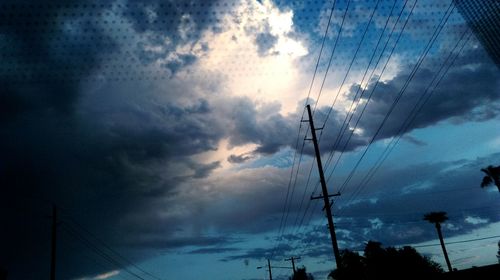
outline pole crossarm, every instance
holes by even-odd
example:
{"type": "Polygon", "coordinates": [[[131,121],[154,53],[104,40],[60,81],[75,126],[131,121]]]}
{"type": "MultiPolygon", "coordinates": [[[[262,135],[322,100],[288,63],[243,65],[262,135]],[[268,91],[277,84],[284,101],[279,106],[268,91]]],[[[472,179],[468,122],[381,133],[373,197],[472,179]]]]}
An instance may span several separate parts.
{"type": "Polygon", "coordinates": [[[271,266],[271,268],[275,268],[288,269],[293,269],[293,267],[278,266],[271,266]]]}
{"type": "Polygon", "coordinates": [[[298,257],[292,257],[284,260],[285,261],[291,261],[292,265],[292,268],[294,273],[296,272],[295,265],[295,260],[298,260],[302,258],[298,257]]]}
{"type": "MultiPolygon", "coordinates": [[[[311,196],[310,200],[311,198],[311,200],[324,199],[323,195],[318,195],[320,196],[311,196]]],[[[340,196],[341,195],[340,192],[338,192],[334,194],[329,194],[328,196],[329,198],[332,197],[340,196]]]]}

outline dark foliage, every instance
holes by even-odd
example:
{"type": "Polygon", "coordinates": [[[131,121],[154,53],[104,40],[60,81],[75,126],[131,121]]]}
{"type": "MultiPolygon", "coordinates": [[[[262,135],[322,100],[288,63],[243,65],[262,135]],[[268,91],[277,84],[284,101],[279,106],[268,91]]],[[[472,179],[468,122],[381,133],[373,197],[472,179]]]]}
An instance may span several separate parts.
{"type": "Polygon", "coordinates": [[[487,175],[483,177],[483,179],[481,183],[481,187],[485,187],[493,184],[497,186],[497,187],[500,192],[500,166],[496,166],[496,167],[490,165],[486,168],[481,169],[481,171],[487,175]]]}
{"type": "Polygon", "coordinates": [[[312,274],[308,273],[307,272],[305,267],[301,267],[303,268],[298,268],[295,273],[294,273],[292,277],[291,277],[288,279],[295,280],[314,280],[314,276],[313,278],[312,274]]]}
{"type": "Polygon", "coordinates": [[[332,271],[328,277],[337,280],[358,280],[393,279],[436,279],[443,272],[440,266],[426,257],[419,254],[414,248],[407,246],[399,249],[391,247],[383,248],[379,242],[369,241],[366,246],[364,252],[364,256],[360,256],[358,253],[347,250],[341,251],[341,267],[332,271]]]}

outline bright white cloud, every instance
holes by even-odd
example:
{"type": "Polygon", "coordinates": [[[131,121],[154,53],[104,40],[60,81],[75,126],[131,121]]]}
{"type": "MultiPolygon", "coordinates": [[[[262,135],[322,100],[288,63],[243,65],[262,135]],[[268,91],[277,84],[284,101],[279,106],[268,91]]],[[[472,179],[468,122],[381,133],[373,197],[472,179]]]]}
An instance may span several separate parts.
{"type": "Polygon", "coordinates": [[[108,279],[114,276],[116,276],[120,274],[120,271],[118,270],[114,270],[112,271],[107,272],[100,274],[99,274],[93,277],[87,277],[75,279],[76,280],[103,280],[108,279]]]}
{"type": "Polygon", "coordinates": [[[118,270],[114,270],[109,272],[108,272],[98,275],[93,278],[96,280],[101,280],[110,278],[110,277],[118,275],[120,272],[118,270]]]}
{"type": "Polygon", "coordinates": [[[471,216],[467,216],[465,219],[466,222],[475,225],[488,223],[489,220],[487,219],[482,218],[478,217],[471,216]]]}
{"type": "Polygon", "coordinates": [[[281,101],[283,112],[295,111],[296,102],[303,96],[301,77],[301,72],[297,64],[297,59],[307,54],[308,51],[303,41],[291,35],[294,31],[292,11],[282,11],[269,1],[241,1],[234,12],[226,15],[223,19],[225,28],[223,32],[217,33],[210,30],[205,32],[201,41],[207,43],[210,50],[200,61],[198,66],[204,71],[217,71],[227,78],[226,88],[232,95],[248,97],[255,101],[262,102],[281,101]],[[264,51],[260,51],[256,39],[259,34],[268,34],[268,40],[264,42],[270,46],[264,51]]]}

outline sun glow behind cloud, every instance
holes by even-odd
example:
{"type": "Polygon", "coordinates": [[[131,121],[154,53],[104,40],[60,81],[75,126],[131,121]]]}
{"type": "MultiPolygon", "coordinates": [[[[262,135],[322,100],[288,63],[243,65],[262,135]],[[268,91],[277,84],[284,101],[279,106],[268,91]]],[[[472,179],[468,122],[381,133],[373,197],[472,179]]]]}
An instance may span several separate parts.
{"type": "Polygon", "coordinates": [[[237,96],[244,96],[260,102],[271,102],[278,101],[282,104],[281,111],[285,113],[295,110],[297,99],[304,93],[296,90],[301,87],[297,82],[302,74],[296,63],[298,58],[308,54],[305,42],[293,35],[293,11],[281,11],[269,1],[264,1],[260,3],[256,1],[242,1],[233,13],[227,15],[223,18],[225,29],[221,34],[209,30],[204,35],[202,41],[208,42],[210,51],[200,60],[199,67],[207,71],[217,71],[227,78],[226,86],[228,91],[237,96]],[[262,34],[268,36],[268,41],[262,42],[270,45],[261,51],[256,43],[256,34],[262,34]],[[236,68],[246,68],[247,75],[235,73],[236,68]]]}

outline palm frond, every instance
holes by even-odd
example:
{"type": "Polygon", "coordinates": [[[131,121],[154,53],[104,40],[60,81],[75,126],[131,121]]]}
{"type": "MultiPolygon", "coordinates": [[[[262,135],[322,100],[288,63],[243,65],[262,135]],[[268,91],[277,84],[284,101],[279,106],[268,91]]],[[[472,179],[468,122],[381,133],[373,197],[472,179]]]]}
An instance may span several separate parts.
{"type": "Polygon", "coordinates": [[[491,185],[493,181],[491,177],[489,176],[484,176],[482,181],[481,183],[481,187],[483,188],[490,185],[490,183],[491,185]]]}

